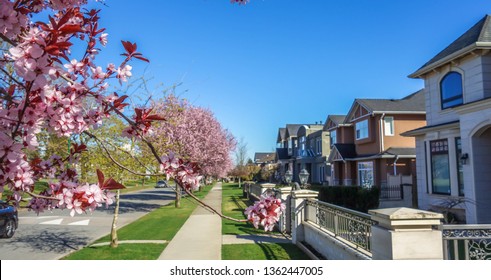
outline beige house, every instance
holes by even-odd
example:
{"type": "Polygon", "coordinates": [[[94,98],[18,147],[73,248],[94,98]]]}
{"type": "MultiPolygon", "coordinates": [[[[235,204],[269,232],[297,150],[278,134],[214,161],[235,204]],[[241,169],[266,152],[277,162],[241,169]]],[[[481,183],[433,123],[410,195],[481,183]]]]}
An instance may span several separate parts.
{"type": "Polygon", "coordinates": [[[486,16],[415,72],[410,77],[423,79],[425,83],[424,92],[426,100],[427,126],[406,133],[403,135],[416,137],[418,191],[419,207],[423,209],[435,209],[449,202],[464,202],[452,208],[464,223],[491,223],[491,177],[490,173],[491,161],[491,16],[486,16]]]}

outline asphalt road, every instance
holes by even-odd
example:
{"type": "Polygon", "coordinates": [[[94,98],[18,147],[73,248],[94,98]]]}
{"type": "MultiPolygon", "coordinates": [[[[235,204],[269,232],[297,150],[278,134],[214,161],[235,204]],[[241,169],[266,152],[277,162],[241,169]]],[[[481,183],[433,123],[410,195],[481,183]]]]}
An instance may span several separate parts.
{"type": "MultiPolygon", "coordinates": [[[[0,260],[55,260],[81,248],[110,233],[115,205],[111,205],[108,209],[101,207],[91,214],[76,215],[72,218],[68,209],[42,213],[38,217],[35,213],[23,210],[19,212],[19,226],[13,238],[9,239],[0,239],[0,260]]],[[[121,195],[118,222],[119,228],[137,219],[151,211],[161,206],[172,202],[176,196],[171,188],[162,188],[160,189],[149,189],[133,193],[121,195]]]]}

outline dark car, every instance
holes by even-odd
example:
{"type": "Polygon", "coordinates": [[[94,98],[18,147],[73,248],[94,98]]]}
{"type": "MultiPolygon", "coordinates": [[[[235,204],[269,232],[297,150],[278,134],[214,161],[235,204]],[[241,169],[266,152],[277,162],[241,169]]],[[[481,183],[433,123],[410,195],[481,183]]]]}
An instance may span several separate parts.
{"type": "Polygon", "coordinates": [[[156,188],[167,188],[168,186],[168,185],[167,181],[163,180],[159,180],[161,181],[158,181],[155,187],[156,188]]]}
{"type": "Polygon", "coordinates": [[[18,216],[17,209],[3,201],[0,200],[0,237],[7,238],[12,238],[18,226],[18,216]]]}

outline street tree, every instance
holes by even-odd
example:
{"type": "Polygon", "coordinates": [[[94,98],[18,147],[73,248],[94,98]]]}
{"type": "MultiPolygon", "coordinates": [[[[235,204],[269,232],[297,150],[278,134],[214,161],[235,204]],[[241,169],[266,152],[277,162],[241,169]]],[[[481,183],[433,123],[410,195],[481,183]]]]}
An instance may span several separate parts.
{"type": "MultiPolygon", "coordinates": [[[[202,176],[219,178],[225,177],[233,166],[232,161],[230,156],[235,147],[235,139],[229,131],[223,128],[212,112],[207,109],[189,104],[187,101],[178,98],[172,94],[157,102],[154,106],[154,112],[165,118],[166,122],[160,122],[153,127],[153,133],[147,137],[156,149],[159,154],[168,154],[172,153],[185,160],[194,162],[198,164],[200,168],[200,172],[202,176]]],[[[180,200],[176,200],[177,206],[180,200]]],[[[179,189],[176,194],[180,194],[179,189]]]]}
{"type": "MultiPolygon", "coordinates": [[[[191,191],[199,186],[201,168],[197,163],[175,157],[172,153],[160,155],[147,138],[151,133],[155,122],[165,122],[165,118],[155,113],[152,108],[138,105],[132,109],[126,101],[127,96],[108,91],[109,83],[114,80],[124,84],[132,75],[130,62],[137,60],[150,62],[138,49],[136,43],[122,41],[123,57],[120,64],[98,65],[96,58],[108,41],[106,30],[99,25],[99,10],[85,10],[86,0],[11,0],[0,0],[0,39],[5,46],[0,57],[0,193],[6,186],[13,193],[7,200],[16,204],[22,199],[22,193],[32,196],[28,208],[38,213],[55,208],[69,209],[71,215],[92,211],[99,206],[113,204],[114,194],[110,191],[125,188],[122,184],[96,167],[97,183],[85,183],[81,181],[77,167],[81,156],[87,149],[86,143],[82,142],[82,135],[104,142],[88,129],[98,127],[111,116],[117,116],[126,124],[122,134],[133,141],[138,141],[149,149],[159,169],[152,176],[172,176],[183,188],[185,192],[203,206],[218,214],[216,210],[199,200],[191,191]],[[36,150],[39,146],[38,135],[42,130],[60,137],[67,137],[74,140],[67,155],[61,155],[58,150],[44,158],[38,157],[31,159],[26,156],[27,152],[36,150]],[[42,178],[49,179],[49,188],[37,194],[34,189],[34,182],[42,178]],[[94,104],[89,109],[86,104],[94,104]]],[[[278,218],[283,206],[279,200],[266,197],[247,210],[248,219],[256,226],[262,225],[268,231],[278,218]]],[[[147,175],[112,159],[115,164],[134,175],[147,176],[147,175]]],[[[232,2],[243,4],[248,1],[233,0],[232,2]]]]}

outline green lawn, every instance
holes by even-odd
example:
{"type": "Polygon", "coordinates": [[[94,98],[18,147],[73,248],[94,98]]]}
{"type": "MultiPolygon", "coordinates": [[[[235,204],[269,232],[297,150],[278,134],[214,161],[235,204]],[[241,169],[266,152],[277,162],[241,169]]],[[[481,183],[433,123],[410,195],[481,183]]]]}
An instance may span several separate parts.
{"type": "Polygon", "coordinates": [[[242,244],[226,245],[222,245],[222,260],[309,260],[308,256],[303,253],[296,245],[292,244],[266,244],[242,244]]]}
{"type": "MultiPolygon", "coordinates": [[[[191,199],[183,198],[181,202],[181,208],[175,208],[173,203],[153,211],[134,222],[118,230],[118,239],[122,241],[125,240],[165,240],[170,241],[175,235],[196,207],[196,202],[191,199]]],[[[114,250],[108,246],[86,247],[64,258],[72,260],[87,259],[95,260],[106,259],[132,259],[134,260],[147,259],[147,257],[143,258],[140,252],[145,252],[145,248],[154,247],[160,248],[159,252],[153,255],[148,259],[157,259],[165,247],[165,245],[159,244],[120,244],[118,248],[114,250]],[[134,254],[130,253],[134,250],[134,254]]],[[[211,190],[212,185],[204,187],[202,191],[194,193],[200,198],[202,198],[211,190]]],[[[95,243],[107,242],[110,241],[110,234],[94,242],[95,243]]]]}
{"type": "MultiPolygon", "coordinates": [[[[297,260],[310,259],[296,245],[290,244],[244,244],[222,245],[222,260],[297,260]]],[[[248,199],[243,198],[242,189],[238,187],[238,184],[222,184],[222,213],[233,218],[244,219],[245,217],[243,213],[245,209],[250,203],[248,199]]],[[[249,223],[240,223],[222,219],[222,234],[239,235],[244,235],[248,234],[252,235],[261,234],[279,234],[279,232],[266,232],[260,229],[256,229],[249,223]]]]}
{"type": "Polygon", "coordinates": [[[156,260],[160,255],[165,248],[167,244],[156,244],[146,243],[144,244],[121,244],[116,248],[111,248],[110,246],[90,247],[85,248],[70,255],[64,258],[66,260],[156,260]]]}
{"type": "MultiPolygon", "coordinates": [[[[238,188],[238,184],[232,183],[222,184],[222,213],[227,216],[234,218],[241,219],[245,219],[244,211],[250,203],[248,199],[242,197],[242,188],[238,188]]],[[[223,219],[222,222],[222,234],[240,235],[243,234],[264,234],[267,233],[260,229],[255,229],[252,224],[248,223],[241,223],[223,219]]]]}

